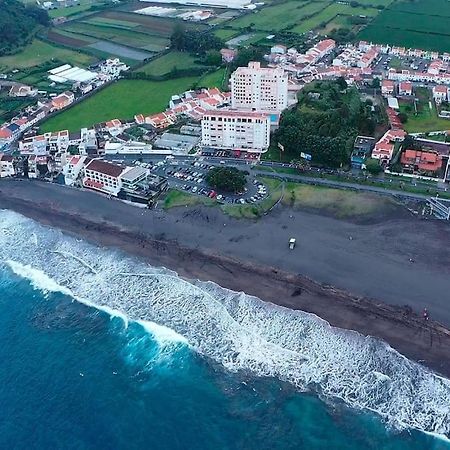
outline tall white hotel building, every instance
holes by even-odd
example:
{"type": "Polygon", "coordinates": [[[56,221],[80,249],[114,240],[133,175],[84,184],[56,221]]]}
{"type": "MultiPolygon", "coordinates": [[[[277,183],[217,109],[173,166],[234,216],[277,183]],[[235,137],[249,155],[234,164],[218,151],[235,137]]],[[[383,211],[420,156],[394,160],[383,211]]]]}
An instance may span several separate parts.
{"type": "Polygon", "coordinates": [[[231,105],[233,109],[240,109],[267,112],[281,113],[288,105],[288,75],[282,68],[262,68],[259,62],[250,62],[247,67],[240,67],[231,75],[231,105]]]}
{"type": "Polygon", "coordinates": [[[225,109],[206,111],[202,121],[202,144],[207,147],[222,149],[240,149],[254,153],[262,153],[269,147],[271,123],[278,121],[279,115],[288,105],[288,75],[281,68],[261,68],[260,62],[250,62],[247,67],[240,67],[231,75],[231,109],[225,109]]]}

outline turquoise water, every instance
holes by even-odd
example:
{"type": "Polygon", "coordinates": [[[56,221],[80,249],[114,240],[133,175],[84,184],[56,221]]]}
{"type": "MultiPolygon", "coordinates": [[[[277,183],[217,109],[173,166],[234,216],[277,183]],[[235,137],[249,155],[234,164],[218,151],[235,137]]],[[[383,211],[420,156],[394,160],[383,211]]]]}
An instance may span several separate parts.
{"type": "Polygon", "coordinates": [[[442,440],[398,423],[382,413],[396,409],[393,403],[400,403],[404,421],[420,424],[428,431],[445,430],[449,423],[448,382],[432,375],[377,343],[347,332],[334,334],[315,319],[309,322],[302,316],[301,329],[287,321],[294,312],[273,310],[255,299],[234,295],[209,285],[199,284],[211,299],[215,321],[205,320],[206,310],[186,319],[204,297],[173,275],[149,268],[153,284],[144,283],[141,264],[114,252],[106,253],[9,213],[0,219],[3,230],[11,230],[0,248],[0,359],[0,448],[137,449],[380,449],[450,449],[450,445],[442,440]],[[344,342],[356,361],[364,344],[364,352],[373,352],[364,362],[368,373],[376,363],[379,383],[358,372],[361,366],[349,366],[352,373],[346,379],[344,342]],[[289,341],[280,339],[280,334],[301,339],[307,337],[308,348],[316,350],[314,364],[304,348],[301,361],[292,350],[285,354],[289,341]],[[110,277],[102,288],[101,267],[110,274],[118,269],[123,276],[140,273],[126,283],[117,284],[110,277]],[[335,346],[335,353],[340,354],[341,367],[324,365],[322,361],[333,361],[334,354],[318,354],[328,348],[322,341],[335,346]],[[266,339],[262,340],[245,320],[255,323],[265,318],[266,339]],[[293,377],[297,364],[308,366],[299,375],[311,374],[308,386],[293,377]],[[234,328],[222,317],[221,301],[239,326],[234,328]],[[371,405],[377,413],[350,406],[350,400],[371,405]],[[384,391],[381,373],[390,378],[389,390],[384,391]],[[393,364],[403,375],[398,379],[388,370],[393,364]],[[321,345],[314,342],[316,328],[320,329],[321,345]],[[162,289],[167,277],[171,280],[170,289],[162,289]],[[420,397],[420,406],[411,401],[411,392],[413,397],[420,397]],[[267,345],[269,333],[276,348],[267,345]],[[337,391],[336,380],[340,380],[339,395],[330,395],[337,391]],[[346,390],[354,378],[359,383],[346,390]],[[246,304],[245,318],[240,303],[246,304]],[[79,302],[95,303],[97,308],[79,302]],[[114,311],[124,312],[120,318],[114,311]],[[20,243],[22,254],[16,252],[20,243]]]}

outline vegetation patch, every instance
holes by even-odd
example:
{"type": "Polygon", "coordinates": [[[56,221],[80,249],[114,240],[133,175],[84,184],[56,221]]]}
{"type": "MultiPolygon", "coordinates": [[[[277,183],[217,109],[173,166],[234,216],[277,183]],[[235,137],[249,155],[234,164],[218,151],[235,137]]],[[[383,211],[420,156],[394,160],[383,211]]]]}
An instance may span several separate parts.
{"type": "Polygon", "coordinates": [[[198,67],[198,63],[196,61],[198,57],[191,56],[189,53],[176,51],[172,51],[154,59],[139,69],[140,72],[153,76],[158,76],[165,75],[177,69],[188,69],[191,67],[198,67]]]}
{"type": "Polygon", "coordinates": [[[327,7],[331,3],[318,1],[312,2],[303,2],[294,0],[278,4],[274,6],[270,6],[247,14],[229,23],[229,25],[236,29],[241,29],[249,27],[256,30],[273,31],[277,31],[287,29],[294,26],[299,22],[308,17],[327,7]]]}
{"type": "Polygon", "coordinates": [[[272,150],[277,151],[277,144],[281,143],[285,150],[280,156],[285,160],[301,160],[300,152],[311,154],[314,163],[330,167],[339,167],[348,163],[349,158],[356,135],[360,134],[368,136],[373,135],[378,119],[371,110],[372,105],[361,101],[359,93],[354,87],[348,87],[344,79],[339,79],[335,81],[320,81],[309,84],[300,91],[298,106],[284,113],[280,122],[280,126],[273,136],[272,143],[272,150]]]}
{"type": "Polygon", "coordinates": [[[335,189],[318,186],[312,186],[295,183],[287,183],[285,189],[285,194],[282,201],[284,205],[296,208],[303,208],[320,211],[336,217],[345,219],[371,217],[375,215],[389,211],[393,211],[397,206],[392,199],[383,197],[375,194],[364,193],[341,189],[335,189]]]}
{"type": "Polygon", "coordinates": [[[394,2],[387,8],[366,28],[359,33],[358,38],[380,43],[445,52],[450,48],[450,3],[446,0],[429,0],[425,1],[402,1],[394,2]]]}
{"type": "Polygon", "coordinates": [[[184,207],[200,205],[208,206],[212,206],[216,204],[215,200],[207,197],[196,195],[173,189],[170,189],[164,199],[164,209],[168,209],[176,207],[184,207]]]}
{"type": "Polygon", "coordinates": [[[14,55],[0,57],[0,67],[2,71],[31,68],[54,61],[55,68],[60,61],[65,63],[69,62],[73,65],[87,66],[93,62],[93,58],[87,54],[64,48],[54,46],[41,40],[35,39],[32,43],[28,45],[20,52],[14,55]]]}
{"type": "Polygon", "coordinates": [[[206,176],[206,181],[210,187],[222,191],[236,193],[243,192],[245,186],[247,182],[246,177],[246,173],[234,167],[215,167],[210,170],[206,176]]]}
{"type": "Polygon", "coordinates": [[[0,56],[10,54],[18,50],[25,45],[30,42],[38,27],[42,26],[46,27],[50,25],[50,20],[47,11],[36,5],[26,5],[16,0],[2,0],[0,4],[0,56]]]}

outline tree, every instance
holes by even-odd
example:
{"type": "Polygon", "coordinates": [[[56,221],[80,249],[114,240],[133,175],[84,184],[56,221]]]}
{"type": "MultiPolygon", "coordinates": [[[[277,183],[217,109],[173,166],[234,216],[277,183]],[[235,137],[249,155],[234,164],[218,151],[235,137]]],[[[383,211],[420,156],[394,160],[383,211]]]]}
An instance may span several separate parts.
{"type": "Polygon", "coordinates": [[[339,77],[336,79],[336,83],[341,90],[345,90],[348,86],[347,82],[346,81],[343,77],[339,77]]]}
{"type": "Polygon", "coordinates": [[[222,61],[222,57],[220,52],[216,50],[210,50],[206,53],[205,62],[206,64],[210,66],[217,66],[221,65],[222,61]]]}
{"type": "Polygon", "coordinates": [[[379,163],[379,160],[372,158],[368,158],[365,163],[367,171],[371,174],[375,176],[381,173],[382,172],[382,168],[379,163]]]}
{"type": "Polygon", "coordinates": [[[372,88],[376,89],[380,89],[381,85],[380,79],[378,78],[373,78],[371,85],[372,88]]]}
{"type": "Polygon", "coordinates": [[[205,32],[200,32],[197,30],[187,30],[180,24],[174,27],[175,28],[171,36],[171,47],[180,51],[188,51],[188,52],[204,54],[209,50],[220,50],[224,45],[222,40],[209,31],[205,32]]]}
{"type": "Polygon", "coordinates": [[[399,120],[404,124],[408,121],[408,117],[406,113],[400,112],[398,115],[399,120]]]}
{"type": "Polygon", "coordinates": [[[250,61],[263,61],[264,49],[255,46],[251,46],[247,48],[240,48],[233,62],[233,67],[242,67],[247,66],[250,61]]]}
{"type": "Polygon", "coordinates": [[[215,167],[209,171],[206,177],[206,181],[212,188],[224,191],[231,192],[235,193],[243,191],[247,181],[246,178],[245,173],[233,167],[215,167]]]}
{"type": "Polygon", "coordinates": [[[25,45],[30,41],[40,25],[48,26],[50,22],[47,11],[35,6],[24,7],[24,4],[16,0],[0,0],[0,56],[15,52],[21,47],[25,45]]]}

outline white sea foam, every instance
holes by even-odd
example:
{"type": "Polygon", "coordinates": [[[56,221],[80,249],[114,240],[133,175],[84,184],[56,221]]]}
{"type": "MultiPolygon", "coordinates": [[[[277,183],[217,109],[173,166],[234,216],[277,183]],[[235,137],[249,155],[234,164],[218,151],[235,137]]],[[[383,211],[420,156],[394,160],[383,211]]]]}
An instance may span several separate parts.
{"type": "Polygon", "coordinates": [[[381,341],[352,332],[333,328],[328,323],[313,315],[268,304],[256,298],[224,289],[214,283],[195,281],[189,283],[177,277],[175,273],[165,269],[152,267],[118,252],[100,249],[66,236],[56,230],[45,228],[15,213],[4,211],[0,213],[0,261],[15,261],[16,273],[29,279],[39,288],[67,289],[76,299],[82,299],[100,309],[119,313],[145,327],[166,350],[187,342],[192,349],[232,370],[249,370],[258,375],[277,377],[303,390],[314,388],[327,398],[339,398],[350,406],[373,411],[385,418],[390,425],[399,428],[408,427],[442,435],[450,436],[450,381],[409,360],[381,341]],[[36,232],[37,244],[30,245],[29,236],[36,232]],[[40,272],[30,272],[31,268],[40,272]]]}
{"type": "Polygon", "coordinates": [[[168,327],[150,321],[138,320],[137,322],[148,332],[153,335],[153,336],[160,345],[166,345],[177,344],[188,345],[188,342],[186,338],[172,329],[168,327]]]}

